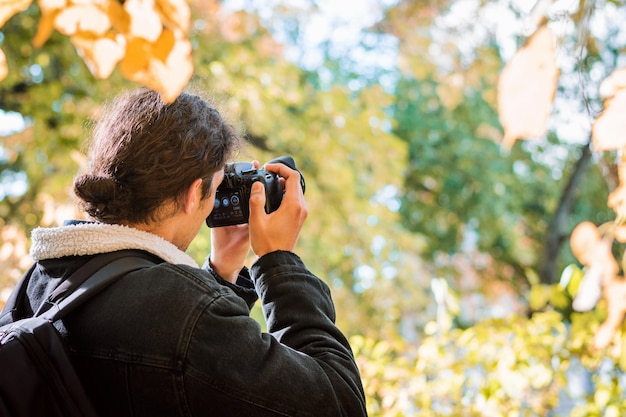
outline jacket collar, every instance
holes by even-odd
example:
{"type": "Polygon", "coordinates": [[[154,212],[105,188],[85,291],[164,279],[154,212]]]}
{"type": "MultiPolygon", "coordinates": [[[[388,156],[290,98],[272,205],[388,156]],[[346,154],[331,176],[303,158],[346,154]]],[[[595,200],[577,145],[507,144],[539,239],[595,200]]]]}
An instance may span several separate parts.
{"type": "Polygon", "coordinates": [[[71,222],[61,227],[37,228],[32,231],[32,246],[30,250],[31,257],[36,261],[67,256],[73,256],[92,255],[126,249],[140,249],[158,256],[168,263],[189,265],[197,268],[198,264],[187,254],[171,243],[160,237],[150,233],[122,225],[109,224],[90,222],[71,222]]]}

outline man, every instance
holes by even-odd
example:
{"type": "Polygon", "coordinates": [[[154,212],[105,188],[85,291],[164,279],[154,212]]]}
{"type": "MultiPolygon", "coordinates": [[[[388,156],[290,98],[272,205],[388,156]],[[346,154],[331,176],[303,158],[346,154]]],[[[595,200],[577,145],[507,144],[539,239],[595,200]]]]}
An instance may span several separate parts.
{"type": "Polygon", "coordinates": [[[21,311],[6,312],[0,320],[33,314],[58,284],[97,254],[126,249],[139,249],[152,255],[156,264],[130,273],[73,312],[59,326],[68,341],[76,369],[95,407],[102,416],[366,416],[364,396],[359,373],[346,338],[334,324],[334,308],[328,287],[308,270],[294,251],[307,212],[297,172],[282,164],[268,164],[265,168],[284,178],[285,193],[279,209],[266,215],[264,185],[255,182],[251,192],[249,224],[212,229],[212,253],[201,269],[185,252],[212,210],[216,189],[222,180],[224,166],[240,147],[240,138],[213,107],[196,95],[184,93],[172,104],[164,103],[155,91],[139,89],[117,97],[95,126],[89,154],[88,171],[75,179],[74,192],[91,221],[72,221],[61,227],[34,229],[31,254],[37,263],[28,285],[27,297],[21,311]],[[258,324],[249,317],[250,308],[260,296],[269,333],[262,333],[258,324]],[[249,271],[243,265],[251,247],[257,257],[249,271]]]}

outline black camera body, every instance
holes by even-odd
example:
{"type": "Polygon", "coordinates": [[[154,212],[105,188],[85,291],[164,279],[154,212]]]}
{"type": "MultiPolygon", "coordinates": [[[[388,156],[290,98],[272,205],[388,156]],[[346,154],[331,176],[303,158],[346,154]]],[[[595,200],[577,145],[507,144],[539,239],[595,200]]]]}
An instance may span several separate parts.
{"type": "MultiPolygon", "coordinates": [[[[262,169],[256,169],[251,162],[236,162],[226,165],[224,172],[224,179],[217,189],[213,210],[206,220],[207,226],[213,228],[247,223],[249,218],[249,201],[252,185],[256,182],[262,182],[265,188],[266,198],[265,212],[270,213],[278,209],[282,200],[284,190],[279,176],[275,173],[262,169]]],[[[282,163],[297,171],[293,158],[289,156],[282,156],[271,161],[268,163],[282,163]]],[[[304,177],[300,173],[300,182],[304,193],[305,187],[304,177]]]]}

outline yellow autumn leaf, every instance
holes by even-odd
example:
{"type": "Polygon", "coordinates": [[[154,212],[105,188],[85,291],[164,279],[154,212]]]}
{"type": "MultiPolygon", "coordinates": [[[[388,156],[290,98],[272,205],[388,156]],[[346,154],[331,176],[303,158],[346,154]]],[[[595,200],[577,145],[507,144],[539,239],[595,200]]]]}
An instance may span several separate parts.
{"type": "Polygon", "coordinates": [[[544,135],[547,129],[547,123],[552,109],[552,105],[557,86],[559,72],[556,63],[556,55],[553,43],[553,34],[546,25],[538,29],[505,67],[500,75],[498,82],[498,109],[500,121],[504,129],[504,134],[502,145],[506,148],[510,148],[516,140],[537,137],[544,135]]]}
{"type": "Polygon", "coordinates": [[[538,284],[532,286],[530,290],[528,298],[529,304],[532,310],[535,311],[543,309],[548,303],[550,299],[551,291],[551,287],[547,285],[542,285],[538,284]]]}
{"type": "MultiPolygon", "coordinates": [[[[619,222],[626,220],[626,155],[622,154],[617,168],[619,182],[618,186],[609,194],[607,204],[609,208],[613,209],[617,216],[619,222]]],[[[625,239],[624,236],[626,236],[621,228],[616,228],[615,233],[615,238],[624,243],[625,239]]],[[[594,124],[594,131],[596,126],[594,124]]]]}
{"type": "Polygon", "coordinates": [[[172,51],[166,61],[152,60],[151,72],[153,81],[150,85],[156,90],[160,92],[164,100],[168,102],[175,100],[185,87],[193,74],[193,65],[191,55],[192,48],[190,42],[186,39],[182,39],[177,41],[172,51]]]}
{"type": "Polygon", "coordinates": [[[566,291],[569,295],[573,297],[577,294],[582,280],[584,276],[583,270],[578,266],[574,264],[569,264],[562,272],[558,286],[559,289],[566,291]]]}
{"type": "Polygon", "coordinates": [[[57,14],[55,20],[55,28],[61,33],[67,36],[71,36],[81,32],[90,32],[96,35],[104,35],[111,27],[111,22],[106,12],[102,9],[93,4],[76,4],[64,9],[57,14]]]}
{"type": "Polygon", "coordinates": [[[165,101],[171,102],[179,95],[193,74],[193,65],[191,57],[191,43],[186,39],[177,39],[171,30],[165,29],[157,42],[150,43],[140,38],[131,39],[128,44],[126,54],[120,64],[120,70],[125,78],[142,84],[160,92],[165,101]]]}
{"type": "Polygon", "coordinates": [[[600,89],[601,95],[605,98],[604,109],[601,115],[594,121],[592,129],[592,138],[595,151],[599,152],[620,149],[626,146],[626,120],[623,116],[626,111],[626,67],[615,70],[606,80],[601,83],[600,89]]]}
{"type": "Polygon", "coordinates": [[[124,9],[130,18],[130,24],[127,36],[132,37],[137,37],[142,38],[150,42],[154,42],[158,40],[162,32],[163,25],[160,17],[155,8],[154,0],[127,0],[124,4],[124,9]]]}
{"type": "Polygon", "coordinates": [[[152,53],[152,44],[141,38],[128,39],[125,55],[120,63],[120,70],[125,78],[133,80],[136,73],[147,70],[149,63],[149,57],[152,53]]]}
{"type": "Polygon", "coordinates": [[[163,22],[164,26],[175,32],[180,31],[182,35],[186,35],[189,31],[191,15],[191,11],[187,0],[156,0],[155,7],[163,22]]]}
{"type": "Polygon", "coordinates": [[[37,31],[33,40],[33,45],[38,48],[44,45],[44,43],[48,40],[55,28],[56,16],[71,4],[66,0],[38,0],[38,5],[41,11],[41,16],[37,27],[37,31]]]}
{"type": "Polygon", "coordinates": [[[0,28],[14,15],[26,9],[32,2],[32,0],[0,0],[0,28]]]}
{"type": "Polygon", "coordinates": [[[79,52],[92,74],[97,78],[104,79],[109,77],[117,64],[123,57],[125,53],[125,41],[121,35],[110,35],[102,37],[95,36],[89,33],[80,33],[71,37],[71,41],[79,52]]]}
{"type": "Polygon", "coordinates": [[[37,27],[37,31],[33,40],[33,45],[38,48],[44,45],[51,35],[55,28],[55,24],[56,16],[60,13],[61,9],[47,9],[41,8],[42,13],[37,27]]]}
{"type": "Polygon", "coordinates": [[[144,77],[136,74],[143,72],[149,71],[150,63],[152,59],[165,61],[174,47],[176,40],[174,34],[168,30],[164,30],[162,34],[156,42],[150,42],[142,38],[132,38],[128,39],[127,50],[126,54],[121,63],[121,70],[123,75],[127,78],[133,80],[137,77],[144,77]]]}
{"type": "Polygon", "coordinates": [[[105,6],[104,11],[105,9],[109,18],[114,29],[119,33],[125,34],[130,32],[130,17],[126,11],[121,3],[117,1],[108,1],[105,6]]]}
{"type": "Polygon", "coordinates": [[[177,38],[174,33],[170,30],[166,29],[153,46],[154,57],[157,61],[161,61],[165,62],[171,54],[176,46],[177,38]]]}
{"type": "Polygon", "coordinates": [[[7,76],[8,72],[8,67],[6,59],[6,55],[4,53],[2,49],[0,49],[0,81],[1,81],[7,76]]]}

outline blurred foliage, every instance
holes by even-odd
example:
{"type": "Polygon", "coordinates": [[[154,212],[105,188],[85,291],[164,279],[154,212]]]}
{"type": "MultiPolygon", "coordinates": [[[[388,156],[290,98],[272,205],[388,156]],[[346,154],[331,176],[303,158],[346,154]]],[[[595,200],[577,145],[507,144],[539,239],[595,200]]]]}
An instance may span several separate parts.
{"type": "MultiPolygon", "coordinates": [[[[402,198],[403,225],[427,238],[426,253],[435,259],[439,253],[477,252],[489,254],[499,263],[513,268],[501,268],[498,274],[500,278],[526,285],[526,271],[538,269],[548,226],[569,175],[568,167],[573,165],[579,153],[579,146],[558,143],[552,135],[542,149],[530,144],[523,144],[503,153],[494,139],[499,133],[496,110],[484,100],[484,91],[467,90],[463,100],[450,109],[441,102],[436,83],[432,80],[404,79],[398,85],[395,108],[397,123],[396,133],[408,142],[410,163],[405,176],[405,193],[402,198]],[[562,161],[550,157],[550,163],[544,163],[536,157],[538,151],[545,155],[563,153],[567,155],[562,161]]],[[[589,218],[610,218],[613,214],[605,204],[608,188],[600,167],[594,165],[586,175],[578,194],[577,205],[568,220],[571,229],[576,222],[589,218]]],[[[566,246],[563,250],[560,268],[574,261],[566,246]]]]}
{"type": "MultiPolygon", "coordinates": [[[[622,415],[626,410],[622,397],[626,352],[622,333],[606,351],[592,351],[588,346],[607,312],[603,301],[590,313],[574,313],[570,306],[576,289],[538,283],[536,271],[546,230],[581,148],[563,142],[556,124],[544,140],[519,144],[504,154],[496,144],[502,133],[495,110],[497,77],[504,63],[501,41],[479,13],[457,27],[441,22],[465,2],[452,0],[423,2],[402,1],[385,10],[384,18],[372,30],[380,35],[397,37],[398,58],[395,68],[361,68],[358,61],[323,51],[325,60],[319,68],[304,69],[284,57],[285,46],[278,43],[269,28],[287,25],[294,41],[301,39],[300,25],[316,10],[315,2],[304,2],[302,7],[278,5],[269,18],[250,12],[223,13],[218,1],[194,1],[190,34],[195,72],[191,88],[209,92],[227,118],[242,129],[251,145],[239,158],[264,161],[281,154],[293,154],[307,181],[306,197],[310,212],[297,249],[311,270],[331,285],[337,309],[338,324],[350,337],[361,368],[371,416],[561,416],[622,415]]],[[[84,161],[83,141],[88,138],[89,119],[97,116],[100,103],[121,89],[135,87],[115,71],[108,79],[95,81],[66,38],[55,33],[41,50],[30,44],[39,12],[32,8],[15,16],[0,29],[0,45],[6,53],[10,73],[0,84],[0,109],[24,115],[27,128],[1,138],[0,173],[4,190],[24,173],[28,186],[26,192],[1,197],[0,284],[7,291],[28,265],[28,236],[32,227],[53,225],[76,215],[71,200],[71,180],[84,161]]],[[[581,186],[563,238],[583,217],[601,224],[612,217],[605,203],[614,173],[612,155],[596,157],[581,186]]],[[[598,105],[589,73],[602,72],[623,54],[623,46],[587,39],[586,55],[578,50],[568,75],[584,77],[586,83],[562,83],[557,94],[586,100],[579,107],[598,105]]],[[[200,263],[210,249],[209,229],[204,228],[188,252],[200,263]]],[[[524,13],[508,2],[477,2],[479,12],[500,4],[521,20],[524,13]]],[[[587,16],[583,11],[558,18],[584,30],[587,16]]],[[[622,1],[594,2],[597,13],[624,7],[622,1]]],[[[561,38],[566,51],[576,49],[578,31],[561,38]]],[[[573,261],[568,247],[561,248],[561,268],[573,261]]],[[[378,48],[369,31],[362,47],[369,52],[378,48]]]]}
{"type": "Polygon", "coordinates": [[[400,338],[382,340],[358,336],[351,338],[361,368],[368,400],[369,416],[622,416],[626,411],[626,403],[623,398],[625,386],[626,354],[624,348],[626,336],[622,331],[607,350],[589,349],[589,341],[607,313],[603,302],[593,312],[573,313],[571,309],[571,295],[563,287],[543,285],[532,289],[533,304],[540,308],[531,315],[511,315],[505,318],[490,318],[466,329],[451,327],[452,317],[440,317],[426,326],[427,333],[420,343],[410,343],[400,338]]]}
{"type": "MultiPolygon", "coordinates": [[[[544,140],[522,143],[506,151],[498,146],[503,136],[496,108],[496,85],[503,63],[503,41],[496,25],[492,28],[482,27],[490,11],[505,16],[519,14],[515,5],[502,2],[485,2],[480,6],[463,5],[459,2],[432,2],[429,7],[422,7],[413,2],[403,1],[387,12],[387,18],[376,27],[380,30],[398,36],[402,76],[396,87],[394,113],[397,123],[395,132],[409,143],[409,164],[406,176],[402,210],[403,224],[411,230],[425,236],[432,259],[442,252],[448,254],[466,251],[490,254],[502,267],[496,272],[501,278],[526,287],[528,274],[535,274],[545,261],[546,245],[560,245],[554,252],[561,255],[551,277],[541,277],[555,283],[559,270],[574,260],[564,242],[576,223],[589,218],[602,222],[615,216],[605,204],[609,191],[604,164],[594,164],[584,175],[582,183],[574,192],[576,202],[553,240],[549,235],[551,222],[556,221],[557,209],[581,152],[580,145],[561,136],[560,125],[556,124],[544,140]]],[[[575,41],[593,43],[595,38],[585,39],[587,14],[573,15],[571,22],[579,26],[560,41],[564,53],[577,54],[575,41]]],[[[567,105],[581,108],[594,105],[586,91],[590,86],[563,81],[558,97],[572,97],[584,93],[587,103],[578,99],[567,105]]],[[[596,48],[583,57],[586,66],[600,58],[600,52],[596,48]]],[[[579,63],[579,68],[572,69],[562,78],[572,77],[588,68],[579,63]]],[[[562,22],[567,17],[559,16],[556,21],[562,22]]],[[[584,72],[579,77],[586,80],[584,72]]]]}

